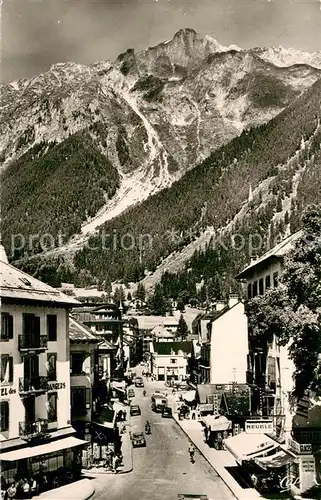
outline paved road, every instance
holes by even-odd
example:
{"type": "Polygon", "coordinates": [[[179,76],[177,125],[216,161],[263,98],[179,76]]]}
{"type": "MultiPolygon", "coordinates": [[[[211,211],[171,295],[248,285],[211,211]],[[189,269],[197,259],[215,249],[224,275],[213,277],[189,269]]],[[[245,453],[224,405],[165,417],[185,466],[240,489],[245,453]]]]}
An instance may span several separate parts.
{"type": "Polygon", "coordinates": [[[173,419],[162,418],[162,416],[153,412],[150,407],[150,398],[155,388],[159,388],[159,382],[150,383],[146,383],[147,396],[143,397],[141,388],[135,388],[135,398],[132,402],[140,405],[142,412],[142,417],[132,417],[131,424],[133,429],[143,429],[145,421],[150,420],[153,434],[146,436],[147,444],[146,448],[137,448],[133,449],[134,457],[134,472],[122,475],[101,475],[93,479],[96,491],[92,499],[97,500],[177,500],[178,493],[201,494],[207,494],[210,499],[221,500],[234,499],[233,495],[204,458],[196,451],[194,465],[189,462],[188,448],[189,440],[173,419]]]}

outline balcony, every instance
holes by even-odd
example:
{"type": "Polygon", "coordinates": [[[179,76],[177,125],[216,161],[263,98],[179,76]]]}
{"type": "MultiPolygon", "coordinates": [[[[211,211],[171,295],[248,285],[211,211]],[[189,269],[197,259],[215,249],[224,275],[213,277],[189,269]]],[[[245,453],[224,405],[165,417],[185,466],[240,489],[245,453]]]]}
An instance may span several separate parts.
{"type": "Polygon", "coordinates": [[[27,335],[29,336],[23,335],[19,335],[18,343],[18,347],[19,351],[26,352],[31,350],[32,351],[36,351],[41,352],[47,350],[48,344],[48,340],[46,335],[35,336],[27,335]]]}
{"type": "Polygon", "coordinates": [[[48,378],[44,376],[35,376],[28,379],[21,377],[19,379],[19,391],[20,395],[28,395],[32,394],[39,395],[44,393],[48,391],[48,378]]]}
{"type": "Polygon", "coordinates": [[[48,421],[46,420],[37,420],[39,421],[31,422],[19,422],[19,436],[25,439],[30,440],[40,438],[44,436],[48,429],[48,421]]]}

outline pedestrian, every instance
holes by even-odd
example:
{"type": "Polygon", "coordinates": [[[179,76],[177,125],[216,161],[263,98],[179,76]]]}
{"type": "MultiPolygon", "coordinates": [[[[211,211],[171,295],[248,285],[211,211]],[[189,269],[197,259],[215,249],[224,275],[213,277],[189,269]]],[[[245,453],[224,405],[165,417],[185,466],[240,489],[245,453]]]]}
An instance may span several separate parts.
{"type": "Polygon", "coordinates": [[[12,481],[8,489],[7,490],[7,498],[10,499],[16,499],[17,497],[17,489],[16,485],[14,481],[12,481]]]}
{"type": "Polygon", "coordinates": [[[35,478],[36,477],[32,477],[30,481],[30,486],[31,496],[37,495],[39,491],[39,487],[38,483],[35,478]]]}
{"type": "Polygon", "coordinates": [[[29,499],[30,497],[30,485],[27,479],[24,479],[23,482],[22,486],[23,498],[25,499],[29,499]]]}
{"type": "Polygon", "coordinates": [[[113,472],[116,473],[117,473],[118,459],[118,458],[116,454],[114,454],[112,458],[112,464],[113,472]]]}
{"type": "Polygon", "coordinates": [[[195,449],[192,443],[190,443],[188,450],[188,451],[190,455],[190,460],[193,464],[194,460],[194,457],[195,449]]]}

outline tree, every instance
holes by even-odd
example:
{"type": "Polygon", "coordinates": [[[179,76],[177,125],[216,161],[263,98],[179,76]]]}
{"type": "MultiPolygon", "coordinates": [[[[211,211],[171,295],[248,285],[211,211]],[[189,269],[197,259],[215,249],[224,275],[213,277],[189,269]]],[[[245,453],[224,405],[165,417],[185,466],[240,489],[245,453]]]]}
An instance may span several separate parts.
{"type": "Polygon", "coordinates": [[[139,282],[137,288],[135,296],[136,298],[137,299],[143,302],[145,301],[146,297],[146,291],[144,286],[143,283],[139,282]]]}
{"type": "Polygon", "coordinates": [[[162,286],[160,283],[156,283],[154,293],[150,299],[149,304],[149,306],[153,314],[158,315],[165,316],[168,309],[168,301],[165,299],[162,286]]]}
{"type": "Polygon", "coordinates": [[[302,235],[297,241],[294,247],[285,260],[284,269],[281,281],[281,286],[249,301],[247,308],[249,324],[253,334],[264,335],[275,334],[283,345],[289,345],[289,354],[295,365],[295,386],[294,395],[301,398],[307,389],[315,392],[317,396],[321,396],[321,337],[320,333],[321,319],[321,205],[310,205],[305,211],[302,218],[302,235]]]}
{"type": "Polygon", "coordinates": [[[186,322],[182,314],[181,314],[177,328],[176,337],[179,338],[183,341],[184,340],[186,340],[188,332],[188,327],[186,322]]]}

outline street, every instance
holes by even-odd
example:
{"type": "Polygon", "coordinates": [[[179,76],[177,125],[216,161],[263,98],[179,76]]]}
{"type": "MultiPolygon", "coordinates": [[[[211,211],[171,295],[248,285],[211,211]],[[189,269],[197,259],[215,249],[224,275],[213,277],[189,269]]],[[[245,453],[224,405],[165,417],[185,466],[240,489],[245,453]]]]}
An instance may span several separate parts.
{"type": "Polygon", "coordinates": [[[147,446],[143,448],[134,448],[133,471],[127,474],[115,475],[99,475],[93,479],[96,492],[92,498],[96,500],[102,499],[115,500],[127,499],[132,500],[164,500],[177,499],[178,493],[195,494],[206,494],[209,499],[222,500],[235,498],[230,491],[206,460],[195,450],[195,464],[190,463],[188,451],[189,441],[187,437],[172,418],[162,418],[161,414],[154,413],[151,409],[151,403],[150,399],[155,389],[163,389],[164,385],[158,382],[145,382],[146,397],[143,396],[143,388],[134,388],[135,396],[131,403],[139,405],[142,411],[142,416],[131,417],[131,424],[132,430],[144,430],[146,419],[151,423],[152,434],[146,436],[147,446]]]}

